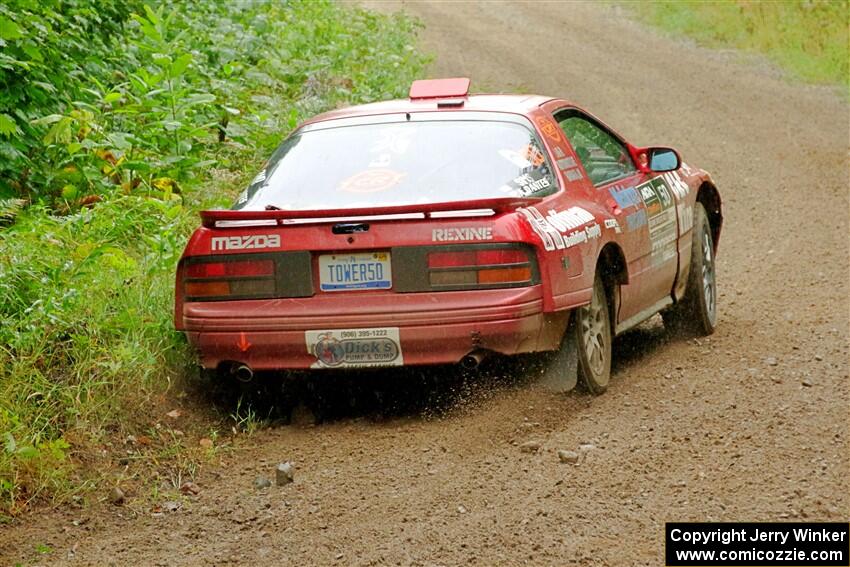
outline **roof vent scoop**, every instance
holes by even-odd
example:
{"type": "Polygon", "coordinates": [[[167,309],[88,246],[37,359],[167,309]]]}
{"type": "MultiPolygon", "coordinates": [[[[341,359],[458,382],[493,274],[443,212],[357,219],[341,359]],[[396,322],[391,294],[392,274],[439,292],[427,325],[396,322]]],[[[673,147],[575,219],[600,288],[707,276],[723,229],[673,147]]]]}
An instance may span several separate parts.
{"type": "Polygon", "coordinates": [[[444,79],[417,80],[412,83],[409,93],[410,100],[439,99],[463,97],[467,97],[469,90],[470,82],[470,78],[448,78],[444,79]]]}

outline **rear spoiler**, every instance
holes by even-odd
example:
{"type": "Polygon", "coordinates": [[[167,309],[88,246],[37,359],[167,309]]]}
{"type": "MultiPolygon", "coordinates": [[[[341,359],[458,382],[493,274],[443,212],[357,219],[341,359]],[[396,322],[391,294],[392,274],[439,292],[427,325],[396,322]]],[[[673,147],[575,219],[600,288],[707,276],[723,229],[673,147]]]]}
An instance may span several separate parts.
{"type": "Polygon", "coordinates": [[[392,215],[418,213],[429,217],[431,213],[439,212],[490,209],[497,213],[512,211],[519,207],[526,206],[540,202],[540,198],[499,197],[479,200],[388,206],[365,209],[278,210],[249,211],[237,210],[205,210],[200,213],[203,226],[210,228],[215,227],[218,221],[275,221],[279,224],[288,219],[314,219],[329,218],[337,219],[346,217],[392,215]]]}

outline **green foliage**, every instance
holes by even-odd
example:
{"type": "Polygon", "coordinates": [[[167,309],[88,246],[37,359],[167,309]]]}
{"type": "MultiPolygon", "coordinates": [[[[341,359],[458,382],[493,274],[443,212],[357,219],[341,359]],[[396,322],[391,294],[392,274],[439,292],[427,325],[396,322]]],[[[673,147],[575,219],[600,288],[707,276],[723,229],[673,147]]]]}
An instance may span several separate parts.
{"type": "Polygon", "coordinates": [[[850,4],[845,0],[791,0],[771,2],[744,0],[707,2],[694,0],[655,0],[650,2],[624,4],[648,21],[664,29],[682,33],[710,46],[731,47],[763,53],[801,79],[816,83],[835,83],[848,85],[850,56],[848,52],[848,29],[850,25],[850,4]]]}
{"type": "Polygon", "coordinates": [[[126,52],[119,47],[128,15],[141,4],[136,0],[7,0],[0,4],[0,198],[14,195],[29,196],[31,190],[38,192],[48,181],[41,167],[40,141],[44,134],[44,128],[31,122],[47,114],[61,112],[72,101],[77,99],[90,84],[108,80],[116,70],[126,66],[126,52]]]}
{"type": "Polygon", "coordinates": [[[108,196],[116,192],[146,191],[198,178],[198,171],[216,164],[229,165],[234,151],[242,156],[249,145],[254,157],[265,156],[279,141],[281,132],[292,128],[299,119],[339,104],[381,99],[401,94],[422,60],[409,42],[415,25],[401,17],[389,18],[320,1],[231,3],[211,1],[163,0],[155,8],[132,1],[122,11],[117,3],[88,0],[59,3],[13,0],[13,6],[0,7],[0,85],[0,159],[0,195],[24,197],[64,211],[80,205],[88,195],[108,196]],[[59,13],[65,11],[82,23],[70,26],[70,49],[66,49],[65,29],[59,13]],[[91,27],[97,27],[100,35],[91,36],[91,27]],[[63,29],[61,43],[55,29],[63,29]]]}
{"type": "Polygon", "coordinates": [[[15,511],[34,497],[55,496],[80,485],[78,466],[89,447],[110,430],[120,429],[179,378],[191,356],[172,323],[174,269],[188,235],[197,223],[197,210],[211,203],[227,203],[253,173],[285,135],[303,118],[337,106],[403,95],[424,61],[412,46],[415,24],[401,16],[383,16],[322,1],[220,2],[216,0],[167,0],[151,5],[103,0],[12,0],[0,6],[0,236],[0,509],[15,511]]]}

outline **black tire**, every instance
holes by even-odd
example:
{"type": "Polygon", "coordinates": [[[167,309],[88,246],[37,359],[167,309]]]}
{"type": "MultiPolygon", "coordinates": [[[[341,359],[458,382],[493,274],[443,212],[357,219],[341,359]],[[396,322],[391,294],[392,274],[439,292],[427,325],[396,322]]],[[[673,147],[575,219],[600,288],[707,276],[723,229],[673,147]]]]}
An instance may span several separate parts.
{"type": "Polygon", "coordinates": [[[716,308],[717,294],[713,239],[705,210],[702,204],[698,202],[694,205],[693,216],[694,220],[690,267],[684,296],[680,301],[670,308],[661,313],[666,328],[670,331],[688,336],[707,336],[714,332],[716,325],[716,308]]]}
{"type": "Polygon", "coordinates": [[[594,281],[592,298],[590,303],[575,310],[571,329],[573,333],[578,355],[578,377],[584,388],[594,395],[599,395],[607,389],[610,380],[612,352],[612,334],[609,304],[602,278],[598,272],[594,281]]]}

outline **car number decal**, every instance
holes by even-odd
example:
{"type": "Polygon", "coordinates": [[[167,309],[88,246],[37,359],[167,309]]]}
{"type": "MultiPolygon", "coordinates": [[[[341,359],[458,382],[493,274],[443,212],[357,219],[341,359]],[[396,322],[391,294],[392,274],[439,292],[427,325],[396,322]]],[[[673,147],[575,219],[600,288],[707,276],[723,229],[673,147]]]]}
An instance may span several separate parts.
{"type": "Polygon", "coordinates": [[[644,202],[649,230],[649,236],[651,244],[651,264],[656,266],[676,258],[677,216],[673,197],[663,177],[660,176],[640,185],[636,188],[644,202]]]}

